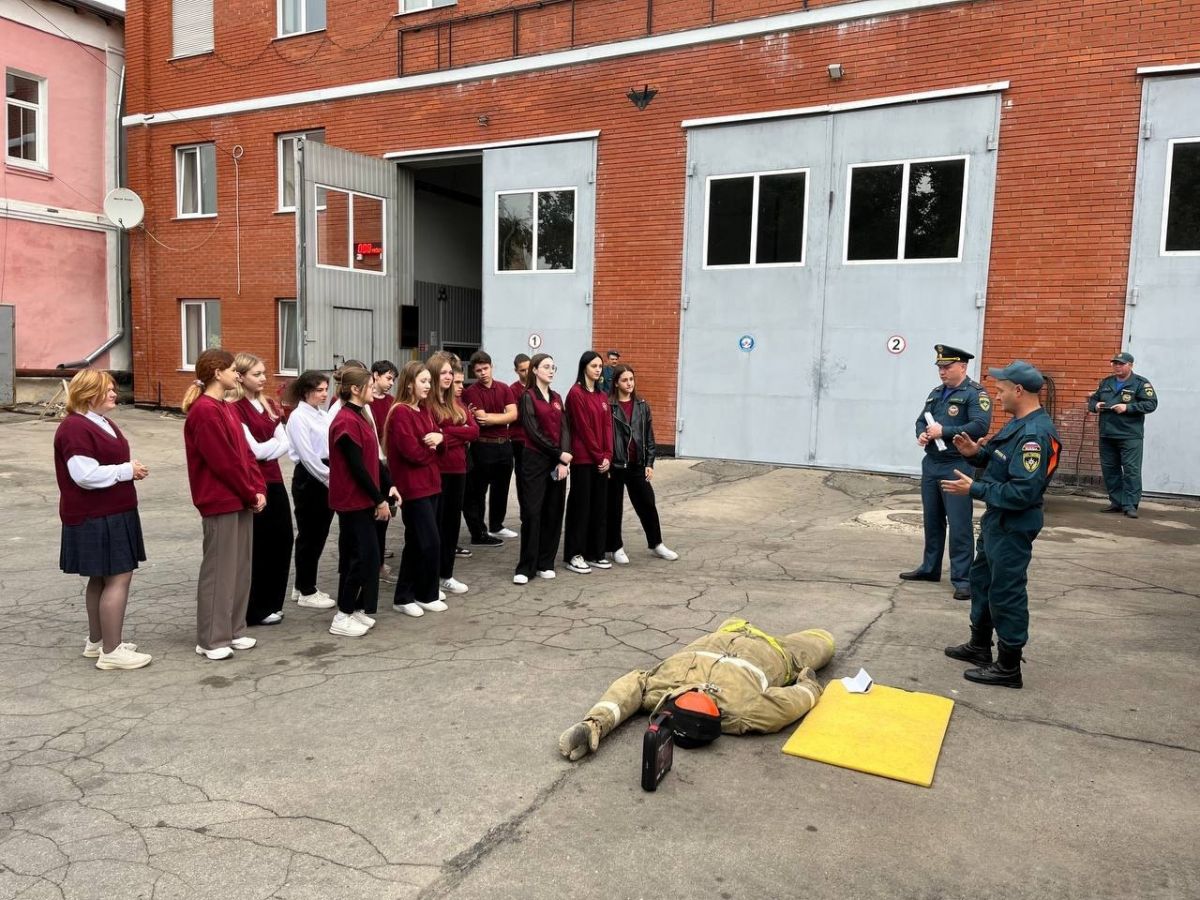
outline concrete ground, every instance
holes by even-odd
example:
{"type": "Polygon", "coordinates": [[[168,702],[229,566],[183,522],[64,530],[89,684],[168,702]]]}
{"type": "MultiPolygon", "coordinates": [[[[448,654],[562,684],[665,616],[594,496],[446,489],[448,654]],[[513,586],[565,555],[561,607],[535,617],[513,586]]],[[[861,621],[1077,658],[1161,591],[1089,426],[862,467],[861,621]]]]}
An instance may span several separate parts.
{"type": "MultiPolygon", "coordinates": [[[[559,898],[1128,898],[1200,897],[1200,709],[1199,508],[1148,501],[1138,522],[1099,514],[1096,498],[1054,495],[1031,571],[1031,633],[1023,691],[972,686],[941,650],[967,637],[967,605],[950,599],[948,584],[900,584],[895,576],[920,558],[919,497],[913,480],[710,462],[662,461],[656,479],[667,540],[683,557],[673,564],[648,557],[634,524],[626,527],[630,567],[517,587],[510,583],[515,547],[477,552],[457,573],[472,589],[446,612],[414,620],[385,610],[371,635],[358,640],[328,635],[329,614],[289,605],[282,625],[256,630],[260,646],[219,664],[193,654],[200,521],[188,498],[179,419],[123,408],[116,415],[152,475],[138,488],[150,559],[135,575],[126,636],[154,655],[153,665],[135,672],[101,672],[80,656],[86,628],[81,579],[60,574],[50,424],[7,414],[0,422],[0,897],[559,898]],[[840,650],[822,680],[867,669],[878,683],[945,695],[956,703],[932,788],[927,789],[782,755],[786,734],[722,739],[703,751],[677,751],[675,768],[654,795],[638,787],[641,727],[631,722],[579,765],[559,757],[555,740],[619,674],[660,660],[733,613],[776,633],[817,626],[833,631],[840,650]]],[[[334,589],[334,551],[322,563],[322,585],[334,589]]]]}

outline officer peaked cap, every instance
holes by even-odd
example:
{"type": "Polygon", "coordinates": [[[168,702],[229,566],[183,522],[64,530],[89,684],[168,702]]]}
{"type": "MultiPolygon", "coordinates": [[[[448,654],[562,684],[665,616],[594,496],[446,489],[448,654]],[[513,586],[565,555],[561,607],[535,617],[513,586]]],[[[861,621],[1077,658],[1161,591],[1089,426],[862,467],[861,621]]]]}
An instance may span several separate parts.
{"type": "Polygon", "coordinates": [[[942,344],[935,345],[936,361],[936,365],[946,365],[957,362],[966,362],[975,358],[974,355],[962,349],[942,344]]]}
{"type": "Polygon", "coordinates": [[[1135,361],[1133,355],[1127,352],[1121,352],[1112,357],[1111,362],[1126,364],[1131,364],[1135,361]]]}
{"type": "Polygon", "coordinates": [[[1017,360],[1002,368],[990,368],[989,372],[995,379],[1007,381],[1020,386],[1028,391],[1035,392],[1039,391],[1044,383],[1044,378],[1041,372],[1031,364],[1022,360],[1017,360]]]}

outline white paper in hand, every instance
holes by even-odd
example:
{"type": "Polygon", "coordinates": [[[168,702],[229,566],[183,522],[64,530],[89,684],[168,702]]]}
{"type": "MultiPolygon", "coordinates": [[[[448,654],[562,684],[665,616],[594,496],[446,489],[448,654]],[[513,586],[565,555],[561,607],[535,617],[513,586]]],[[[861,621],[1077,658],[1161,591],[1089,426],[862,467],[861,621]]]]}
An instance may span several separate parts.
{"type": "Polygon", "coordinates": [[[873,684],[873,680],[865,670],[860,668],[857,674],[852,677],[843,677],[840,680],[848,693],[868,693],[873,684]]]}
{"type": "MultiPolygon", "coordinates": [[[[939,451],[944,451],[947,449],[947,445],[942,439],[938,438],[933,440],[939,451]]],[[[935,424],[935,420],[930,412],[926,411],[924,417],[927,425],[931,425],[935,424]]]]}

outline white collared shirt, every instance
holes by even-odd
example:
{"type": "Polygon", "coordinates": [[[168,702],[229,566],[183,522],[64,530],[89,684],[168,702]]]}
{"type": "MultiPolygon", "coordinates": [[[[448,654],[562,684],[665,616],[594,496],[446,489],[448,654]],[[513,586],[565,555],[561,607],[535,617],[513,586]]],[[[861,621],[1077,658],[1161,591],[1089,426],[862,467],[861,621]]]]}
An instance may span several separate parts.
{"type": "MultiPolygon", "coordinates": [[[[81,487],[88,490],[95,490],[110,487],[118,483],[133,480],[132,462],[110,465],[100,465],[95,458],[76,454],[67,460],[68,473],[74,482],[81,487]]],[[[116,439],[116,432],[111,423],[104,416],[90,410],[83,415],[113,438],[116,439]]]]}
{"type": "MultiPolygon", "coordinates": [[[[283,422],[279,422],[276,427],[273,436],[265,441],[259,443],[253,436],[248,425],[243,424],[243,433],[253,454],[258,461],[263,462],[279,459],[290,452],[290,445],[283,422]]],[[[264,412],[264,405],[258,399],[251,399],[249,403],[260,413],[264,412]]]]}
{"type": "Polygon", "coordinates": [[[289,417],[285,431],[289,446],[287,452],[292,461],[302,464],[311,475],[319,480],[327,487],[329,483],[329,471],[327,463],[322,461],[328,459],[328,435],[330,420],[328,412],[316,408],[307,402],[301,401],[289,417]]]}

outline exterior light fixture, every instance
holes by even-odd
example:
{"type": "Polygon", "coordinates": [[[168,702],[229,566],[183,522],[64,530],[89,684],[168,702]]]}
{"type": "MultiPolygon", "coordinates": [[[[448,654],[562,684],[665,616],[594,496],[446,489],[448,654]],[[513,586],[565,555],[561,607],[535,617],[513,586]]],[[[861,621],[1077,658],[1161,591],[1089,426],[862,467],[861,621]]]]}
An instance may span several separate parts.
{"type": "Polygon", "coordinates": [[[477,122],[480,126],[485,127],[489,125],[490,121],[489,116],[485,114],[477,115],[477,122]]]}
{"type": "Polygon", "coordinates": [[[633,88],[626,94],[627,98],[636,106],[638,110],[645,110],[650,103],[659,92],[655,89],[650,89],[647,84],[640,90],[633,88]]]}
{"type": "Polygon", "coordinates": [[[844,75],[844,68],[842,64],[838,63],[834,63],[827,66],[828,75],[831,80],[837,81],[842,79],[844,75]]]}

